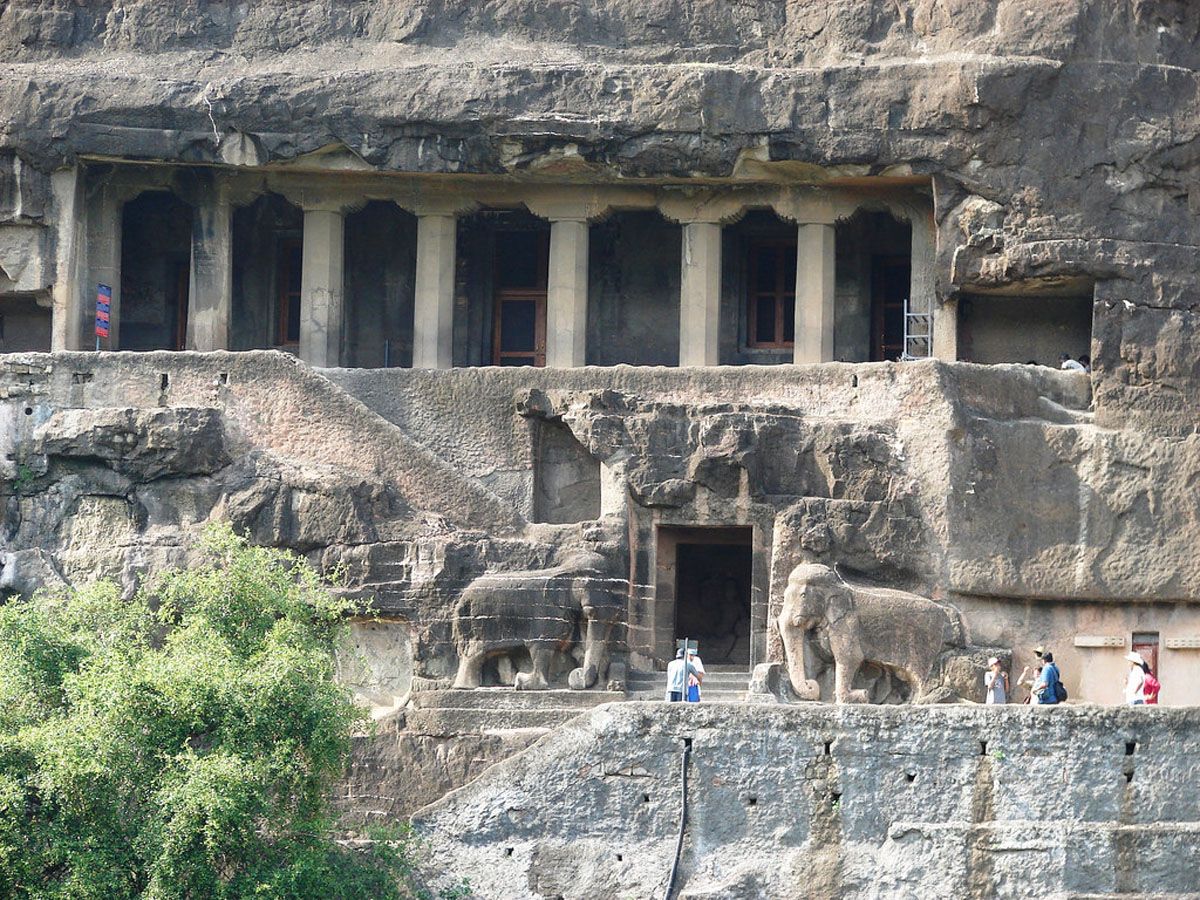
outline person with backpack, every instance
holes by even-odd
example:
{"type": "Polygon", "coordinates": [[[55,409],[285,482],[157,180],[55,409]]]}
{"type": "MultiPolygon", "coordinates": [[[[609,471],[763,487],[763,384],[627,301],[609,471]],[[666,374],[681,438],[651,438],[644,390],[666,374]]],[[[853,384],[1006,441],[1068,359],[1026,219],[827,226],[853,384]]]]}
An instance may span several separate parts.
{"type": "Polygon", "coordinates": [[[1067,697],[1067,692],[1062,683],[1060,674],[1052,653],[1047,651],[1042,656],[1043,667],[1040,675],[1033,688],[1034,702],[1040,705],[1054,705],[1064,702],[1067,697]]]}
{"type": "Polygon", "coordinates": [[[1145,663],[1141,655],[1134,651],[1130,651],[1125,658],[1131,665],[1127,676],[1125,688],[1125,696],[1126,704],[1132,706],[1145,705],[1145,673],[1144,669],[1145,663]]]}
{"type": "Polygon", "coordinates": [[[1143,661],[1142,667],[1145,676],[1143,689],[1146,705],[1158,705],[1158,699],[1161,686],[1148,663],[1143,661]]]}

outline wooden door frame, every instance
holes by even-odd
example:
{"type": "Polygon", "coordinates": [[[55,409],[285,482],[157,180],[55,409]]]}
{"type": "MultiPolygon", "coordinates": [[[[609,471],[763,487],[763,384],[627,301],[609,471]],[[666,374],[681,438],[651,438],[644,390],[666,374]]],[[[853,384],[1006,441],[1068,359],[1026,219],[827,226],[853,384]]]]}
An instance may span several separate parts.
{"type": "Polygon", "coordinates": [[[493,356],[492,365],[501,366],[505,358],[534,356],[534,366],[544,367],[546,354],[546,316],[547,292],[539,291],[528,291],[507,290],[496,292],[493,302],[493,356]],[[534,347],[533,351],[502,351],[501,340],[504,304],[510,301],[533,301],[535,305],[535,324],[534,347]]]}
{"type": "Polygon", "coordinates": [[[190,259],[177,262],[178,273],[176,281],[176,311],[175,350],[187,350],[187,327],[190,287],[190,259]]]}
{"type": "Polygon", "coordinates": [[[290,305],[288,301],[289,293],[298,293],[302,299],[302,284],[299,291],[289,292],[286,275],[289,268],[286,264],[291,251],[298,248],[303,255],[303,238],[282,238],[277,241],[277,253],[275,262],[276,294],[275,338],[274,347],[289,348],[298,347],[298,341],[288,341],[288,334],[290,327],[290,305]]]}
{"type": "MultiPolygon", "coordinates": [[[[871,361],[882,361],[886,359],[884,352],[885,342],[885,307],[882,297],[884,290],[883,274],[886,269],[904,267],[909,269],[911,278],[911,257],[902,255],[872,255],[871,260],[870,338],[869,357],[871,361]]],[[[899,338],[899,343],[901,355],[906,349],[904,345],[903,320],[899,338]]]]}
{"type": "MultiPolygon", "coordinates": [[[[784,339],[784,313],[787,291],[780,289],[781,279],[787,267],[784,263],[788,250],[794,255],[798,253],[797,240],[789,238],[750,238],[747,242],[744,257],[747,269],[745,298],[747,321],[747,347],[753,349],[794,349],[794,333],[792,342],[784,339]],[[767,342],[757,342],[757,311],[759,294],[773,294],[775,301],[775,321],[774,333],[778,340],[767,342]],[[776,261],[775,284],[770,291],[759,290],[756,251],[765,247],[771,247],[781,252],[776,261]]],[[[791,302],[794,310],[796,289],[791,290],[791,302]]]]}
{"type": "Polygon", "coordinates": [[[544,367],[546,359],[546,343],[550,232],[542,229],[516,227],[512,228],[499,228],[493,233],[492,312],[492,365],[501,366],[505,358],[533,356],[535,367],[544,367]],[[516,232],[532,231],[541,237],[537,244],[537,262],[538,284],[530,288],[499,288],[499,260],[494,251],[495,236],[503,232],[516,232]],[[531,301],[535,301],[535,323],[534,346],[533,351],[503,351],[501,343],[504,304],[508,301],[531,301]]]}

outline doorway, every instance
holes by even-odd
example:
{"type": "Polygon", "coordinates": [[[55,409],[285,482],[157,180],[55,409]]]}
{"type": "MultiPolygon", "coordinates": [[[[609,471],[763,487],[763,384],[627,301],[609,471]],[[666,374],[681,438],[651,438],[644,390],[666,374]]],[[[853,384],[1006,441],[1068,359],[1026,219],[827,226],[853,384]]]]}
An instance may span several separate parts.
{"type": "Polygon", "coordinates": [[[877,256],[872,259],[871,348],[871,361],[898,361],[905,353],[905,318],[910,290],[911,274],[911,257],[877,256]]]}
{"type": "Polygon", "coordinates": [[[497,231],[495,245],[493,366],[545,366],[546,303],[548,290],[548,268],[549,234],[545,229],[497,231]]]}
{"type": "Polygon", "coordinates": [[[120,307],[118,317],[120,349],[138,351],[186,349],[189,280],[192,233],[192,208],[172,193],[151,190],[125,204],[122,214],[120,307]]]}
{"type": "Polygon", "coordinates": [[[698,642],[700,655],[706,666],[721,665],[749,668],[751,660],[751,620],[753,565],[753,529],[748,527],[673,527],[658,529],[659,602],[671,602],[669,640],[657,642],[672,656],[676,640],[688,638],[698,642]]]}

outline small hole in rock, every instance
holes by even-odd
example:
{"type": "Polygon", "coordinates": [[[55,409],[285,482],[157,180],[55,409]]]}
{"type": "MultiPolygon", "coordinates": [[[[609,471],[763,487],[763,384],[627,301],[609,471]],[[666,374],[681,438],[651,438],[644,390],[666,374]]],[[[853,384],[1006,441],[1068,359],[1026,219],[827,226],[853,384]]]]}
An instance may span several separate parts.
{"type": "Polygon", "coordinates": [[[986,756],[987,752],[987,748],[988,746],[987,741],[980,741],[980,756],[986,756]]]}
{"type": "Polygon", "coordinates": [[[217,381],[221,385],[227,385],[229,382],[229,377],[228,373],[219,373],[217,381]]]}
{"type": "Polygon", "coordinates": [[[916,777],[916,773],[909,772],[905,773],[905,777],[908,783],[913,783],[916,777]]]}
{"type": "Polygon", "coordinates": [[[509,847],[505,849],[505,856],[510,857],[512,856],[514,851],[513,848],[509,847]]]}
{"type": "Polygon", "coordinates": [[[683,738],[684,747],[691,748],[693,745],[693,740],[691,737],[683,738]]]}
{"type": "Polygon", "coordinates": [[[1136,748],[1136,742],[1126,742],[1125,747],[1125,755],[1130,756],[1134,755],[1136,748]]]}
{"type": "Polygon", "coordinates": [[[650,795],[647,793],[643,793],[642,797],[642,801],[645,803],[649,803],[650,801],[650,795]]]}
{"type": "Polygon", "coordinates": [[[168,373],[160,373],[160,390],[164,391],[168,389],[170,380],[168,373]]]}
{"type": "Polygon", "coordinates": [[[33,414],[33,408],[31,407],[25,407],[24,412],[25,416],[29,416],[33,414]]]}
{"type": "Polygon", "coordinates": [[[623,861],[623,855],[618,853],[617,855],[616,853],[616,859],[619,863],[623,861]]]}
{"type": "Polygon", "coordinates": [[[1131,771],[1124,773],[1126,783],[1131,783],[1133,779],[1134,773],[1131,771]]]}
{"type": "Polygon", "coordinates": [[[833,791],[830,795],[831,801],[835,804],[839,804],[842,796],[841,792],[833,791]]]}
{"type": "Polygon", "coordinates": [[[758,797],[750,796],[747,801],[749,806],[754,806],[758,803],[757,798],[758,797]]]}
{"type": "Polygon", "coordinates": [[[851,386],[856,389],[859,385],[858,380],[858,375],[853,375],[851,381],[851,386]]]}
{"type": "Polygon", "coordinates": [[[828,740],[824,742],[824,755],[828,756],[832,754],[831,753],[832,741],[828,740]]]}

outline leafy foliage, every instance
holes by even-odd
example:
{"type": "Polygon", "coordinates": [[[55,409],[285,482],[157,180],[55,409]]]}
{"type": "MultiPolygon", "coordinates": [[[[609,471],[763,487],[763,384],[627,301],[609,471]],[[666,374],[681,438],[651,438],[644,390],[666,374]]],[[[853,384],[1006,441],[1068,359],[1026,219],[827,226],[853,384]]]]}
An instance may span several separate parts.
{"type": "Polygon", "coordinates": [[[380,840],[359,852],[336,843],[327,798],[346,765],[352,732],[363,720],[344,689],[335,684],[333,653],[347,609],[302,560],[279,551],[252,547],[225,527],[206,533],[203,564],[160,577],[128,602],[107,582],[59,596],[44,595],[0,607],[0,896],[18,898],[365,898],[405,897],[415,883],[409,840],[380,840]]]}

